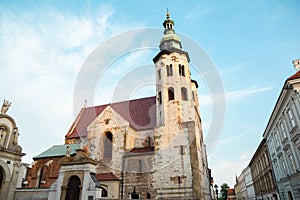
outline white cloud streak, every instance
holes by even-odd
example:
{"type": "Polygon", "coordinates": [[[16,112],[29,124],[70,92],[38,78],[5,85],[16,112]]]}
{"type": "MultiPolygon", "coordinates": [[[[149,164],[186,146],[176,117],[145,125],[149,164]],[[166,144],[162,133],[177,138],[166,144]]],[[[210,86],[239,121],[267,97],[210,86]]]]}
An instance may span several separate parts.
{"type": "Polygon", "coordinates": [[[124,31],[131,24],[121,25],[110,20],[115,11],[109,7],[100,7],[101,11],[96,18],[88,15],[80,15],[73,13],[61,13],[50,9],[46,12],[42,11],[20,13],[2,7],[0,15],[0,65],[1,82],[0,87],[0,99],[8,99],[13,102],[12,106],[8,114],[15,118],[20,130],[20,142],[26,155],[23,161],[30,162],[31,158],[53,145],[58,143],[60,144],[64,142],[64,137],[74,118],[72,105],[73,89],[76,77],[82,63],[93,49],[102,41],[118,31],[124,31]]]}

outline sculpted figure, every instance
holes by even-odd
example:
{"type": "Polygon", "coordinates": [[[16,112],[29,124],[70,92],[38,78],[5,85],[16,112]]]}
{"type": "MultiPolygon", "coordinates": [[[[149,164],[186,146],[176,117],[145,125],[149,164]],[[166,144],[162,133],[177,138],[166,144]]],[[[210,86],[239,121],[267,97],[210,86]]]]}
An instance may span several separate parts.
{"type": "Polygon", "coordinates": [[[18,139],[19,133],[18,128],[15,128],[14,131],[14,137],[13,144],[16,144],[14,145],[18,144],[18,139]]]}
{"type": "Polygon", "coordinates": [[[1,114],[6,114],[6,113],[8,110],[11,104],[11,102],[8,102],[10,101],[4,99],[3,104],[1,110],[1,114]]]}

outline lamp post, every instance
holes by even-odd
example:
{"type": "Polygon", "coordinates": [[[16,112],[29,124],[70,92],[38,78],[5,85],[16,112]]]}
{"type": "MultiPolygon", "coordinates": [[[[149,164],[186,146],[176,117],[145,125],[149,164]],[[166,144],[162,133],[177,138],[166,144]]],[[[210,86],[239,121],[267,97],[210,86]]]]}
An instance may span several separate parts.
{"type": "Polygon", "coordinates": [[[215,188],[216,198],[216,200],[218,200],[218,196],[219,192],[218,194],[219,190],[218,192],[218,187],[216,183],[214,187],[215,188]]]}

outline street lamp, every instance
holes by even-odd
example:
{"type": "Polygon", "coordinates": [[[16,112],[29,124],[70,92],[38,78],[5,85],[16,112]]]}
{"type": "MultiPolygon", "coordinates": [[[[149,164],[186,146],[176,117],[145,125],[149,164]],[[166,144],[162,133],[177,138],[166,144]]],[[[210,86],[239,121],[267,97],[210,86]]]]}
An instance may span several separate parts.
{"type": "Polygon", "coordinates": [[[217,198],[216,199],[218,200],[218,196],[219,192],[218,194],[219,190],[218,192],[218,187],[216,183],[214,187],[215,189],[216,196],[217,198]]]}

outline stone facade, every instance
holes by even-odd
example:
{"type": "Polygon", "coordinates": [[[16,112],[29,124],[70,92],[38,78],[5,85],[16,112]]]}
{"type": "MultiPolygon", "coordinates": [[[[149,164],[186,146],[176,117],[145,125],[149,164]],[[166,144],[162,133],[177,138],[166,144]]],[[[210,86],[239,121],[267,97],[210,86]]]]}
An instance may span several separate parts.
{"type": "Polygon", "coordinates": [[[22,151],[21,147],[18,143],[19,131],[14,120],[11,116],[7,115],[6,113],[11,104],[10,102],[4,100],[1,110],[0,117],[0,199],[13,199],[15,189],[18,183],[22,182],[23,174],[19,173],[22,165],[21,161],[21,157],[25,155],[22,151]]]}
{"type": "Polygon", "coordinates": [[[251,169],[256,199],[261,199],[261,200],[266,198],[273,199],[278,199],[278,195],[276,189],[274,178],[274,174],[273,173],[269,155],[268,150],[266,146],[266,141],[267,140],[263,139],[260,144],[252,158],[249,165],[251,169]]]}
{"type": "Polygon", "coordinates": [[[293,61],[293,62],[297,72],[286,80],[280,94],[263,135],[266,141],[270,154],[271,160],[275,175],[277,188],[281,199],[300,199],[300,128],[299,130],[300,122],[300,93],[299,95],[300,87],[300,65],[300,61],[298,60],[293,61]]]}

